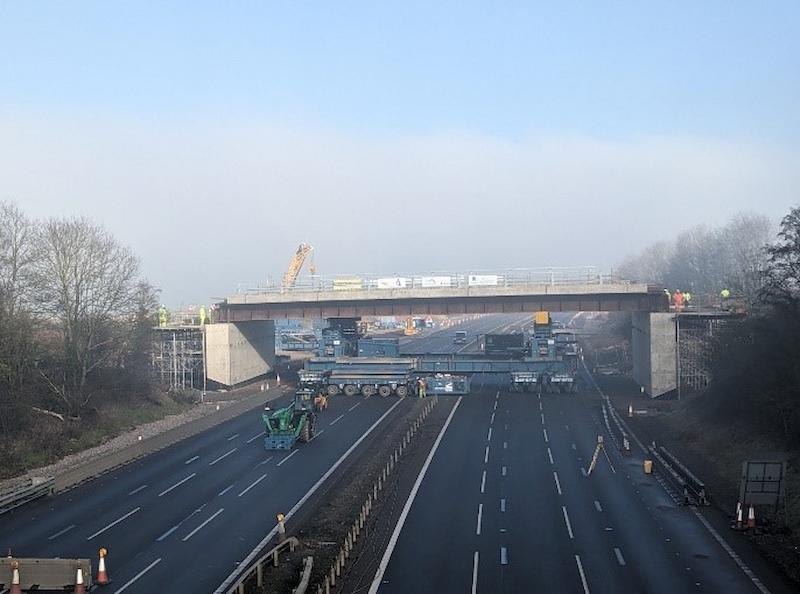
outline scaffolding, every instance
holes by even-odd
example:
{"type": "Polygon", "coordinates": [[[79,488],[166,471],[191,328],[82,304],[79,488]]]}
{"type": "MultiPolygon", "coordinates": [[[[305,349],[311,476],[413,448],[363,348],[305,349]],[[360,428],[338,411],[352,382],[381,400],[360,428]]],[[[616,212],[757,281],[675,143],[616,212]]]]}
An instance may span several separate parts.
{"type": "Polygon", "coordinates": [[[723,311],[709,311],[707,312],[682,312],[676,316],[676,327],[677,339],[676,344],[678,365],[677,374],[678,396],[683,392],[700,392],[708,386],[712,379],[713,339],[719,332],[736,315],[723,311]]]}
{"type": "Polygon", "coordinates": [[[166,326],[153,328],[152,369],[155,376],[163,385],[171,390],[184,389],[200,389],[205,390],[205,375],[204,327],[199,325],[181,325],[179,326],[166,326]]]}

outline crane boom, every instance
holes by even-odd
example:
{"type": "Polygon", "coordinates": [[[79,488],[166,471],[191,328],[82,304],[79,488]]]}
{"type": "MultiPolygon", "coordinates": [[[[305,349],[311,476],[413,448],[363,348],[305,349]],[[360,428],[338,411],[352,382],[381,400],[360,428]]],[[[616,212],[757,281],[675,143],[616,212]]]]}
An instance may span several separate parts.
{"type": "Polygon", "coordinates": [[[304,263],[309,254],[314,250],[312,245],[305,243],[301,243],[293,257],[286,272],[283,277],[282,284],[284,289],[290,288],[294,285],[304,263]]]}

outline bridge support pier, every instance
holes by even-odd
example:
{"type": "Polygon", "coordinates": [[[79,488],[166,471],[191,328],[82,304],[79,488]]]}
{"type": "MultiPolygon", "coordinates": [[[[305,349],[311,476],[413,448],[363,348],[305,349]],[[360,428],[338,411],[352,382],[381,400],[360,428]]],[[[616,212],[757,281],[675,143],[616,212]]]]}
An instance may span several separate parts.
{"type": "Polygon", "coordinates": [[[677,344],[676,319],[673,313],[632,312],[632,337],[633,377],[649,396],[654,398],[676,389],[677,385],[677,344]]]}
{"type": "Polygon", "coordinates": [[[273,320],[261,320],[244,322],[210,324],[205,327],[207,379],[226,386],[235,386],[267,374],[275,367],[275,324],[273,320]]]}

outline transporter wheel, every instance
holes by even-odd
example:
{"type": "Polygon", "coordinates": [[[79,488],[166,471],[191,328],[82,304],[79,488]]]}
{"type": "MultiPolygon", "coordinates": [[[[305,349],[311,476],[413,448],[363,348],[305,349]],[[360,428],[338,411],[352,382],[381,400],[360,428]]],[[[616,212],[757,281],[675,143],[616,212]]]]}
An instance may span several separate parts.
{"type": "Polygon", "coordinates": [[[327,395],[332,397],[338,395],[340,392],[339,386],[334,384],[331,384],[327,386],[326,391],[327,395]]]}
{"type": "Polygon", "coordinates": [[[357,386],[348,384],[344,386],[344,394],[347,396],[353,396],[357,394],[359,390],[357,386]]]}
{"type": "Polygon", "coordinates": [[[407,396],[408,394],[408,387],[404,385],[398,385],[396,389],[395,388],[395,392],[397,396],[402,398],[407,396]]]}
{"type": "Polygon", "coordinates": [[[374,386],[370,385],[364,385],[361,389],[361,394],[365,397],[369,397],[373,396],[376,392],[376,390],[374,386]]]}
{"type": "Polygon", "coordinates": [[[390,386],[386,385],[381,385],[378,389],[378,394],[382,397],[387,397],[391,395],[392,390],[390,386]]]}

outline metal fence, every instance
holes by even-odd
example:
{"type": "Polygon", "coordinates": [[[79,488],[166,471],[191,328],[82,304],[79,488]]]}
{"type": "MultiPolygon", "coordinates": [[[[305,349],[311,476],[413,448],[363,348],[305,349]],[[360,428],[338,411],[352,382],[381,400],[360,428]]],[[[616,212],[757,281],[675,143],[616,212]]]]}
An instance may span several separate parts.
{"type": "Polygon", "coordinates": [[[552,286],[576,284],[595,286],[611,283],[628,283],[615,277],[612,272],[593,266],[581,267],[560,267],[524,268],[497,270],[478,270],[467,272],[436,272],[381,275],[372,273],[328,276],[315,275],[299,278],[293,286],[284,288],[279,281],[270,281],[260,285],[255,283],[239,286],[236,292],[250,294],[364,290],[369,291],[433,289],[457,289],[477,287],[508,287],[538,285],[548,285],[552,286]]]}

